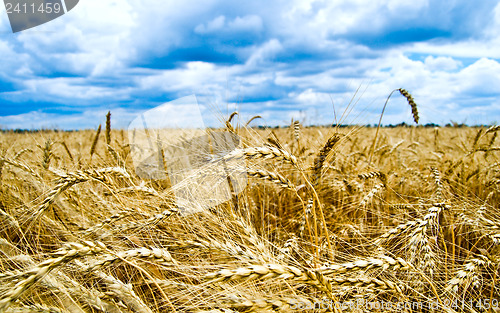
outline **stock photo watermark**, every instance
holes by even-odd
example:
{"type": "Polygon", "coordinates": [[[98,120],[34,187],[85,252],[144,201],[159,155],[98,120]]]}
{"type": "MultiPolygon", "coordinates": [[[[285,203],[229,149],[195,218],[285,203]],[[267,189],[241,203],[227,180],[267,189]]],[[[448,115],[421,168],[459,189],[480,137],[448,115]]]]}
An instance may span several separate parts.
{"type": "Polygon", "coordinates": [[[242,192],[247,184],[244,158],[234,153],[240,144],[240,138],[233,132],[206,127],[201,113],[207,108],[199,104],[195,95],[191,95],[161,105],[140,114],[129,124],[128,133],[131,154],[136,174],[140,177],[147,180],[169,180],[175,195],[176,204],[185,214],[205,210],[232,199],[236,195],[242,192]]]}
{"type": "Polygon", "coordinates": [[[355,310],[353,309],[363,310],[441,310],[451,309],[458,310],[463,310],[467,308],[474,308],[486,310],[499,308],[499,299],[491,299],[459,300],[455,299],[453,300],[449,299],[424,301],[401,301],[395,302],[379,300],[375,301],[368,301],[364,299],[360,299],[352,301],[343,301],[335,302],[329,299],[323,299],[322,301],[312,302],[297,302],[290,305],[291,310],[331,310],[335,309],[346,310],[355,310]]]}
{"type": "Polygon", "coordinates": [[[22,31],[44,24],[57,18],[67,13],[71,10],[78,4],[79,0],[33,0],[29,1],[15,0],[4,0],[4,4],[13,33],[16,33],[22,31]]]}

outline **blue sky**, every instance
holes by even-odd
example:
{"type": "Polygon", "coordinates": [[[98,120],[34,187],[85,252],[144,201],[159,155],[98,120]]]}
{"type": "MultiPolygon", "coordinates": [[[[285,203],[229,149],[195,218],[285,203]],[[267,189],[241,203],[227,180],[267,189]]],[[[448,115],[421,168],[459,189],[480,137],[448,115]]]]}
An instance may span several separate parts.
{"type": "MultiPolygon", "coordinates": [[[[287,125],[293,117],[307,124],[328,124],[344,115],[342,122],[346,124],[376,123],[386,98],[392,90],[403,87],[412,93],[420,109],[421,123],[445,124],[453,121],[480,124],[500,123],[500,5],[495,1],[352,0],[196,1],[81,0],[74,9],[58,19],[13,35],[3,6],[0,11],[0,126],[4,128],[27,128],[54,127],[65,129],[96,128],[110,109],[115,127],[125,127],[140,113],[164,103],[195,94],[200,105],[221,119],[237,108],[242,122],[255,114],[263,116],[256,123],[271,125],[287,125]]],[[[402,97],[394,95],[387,108],[383,123],[411,122],[411,110],[402,97]]]]}

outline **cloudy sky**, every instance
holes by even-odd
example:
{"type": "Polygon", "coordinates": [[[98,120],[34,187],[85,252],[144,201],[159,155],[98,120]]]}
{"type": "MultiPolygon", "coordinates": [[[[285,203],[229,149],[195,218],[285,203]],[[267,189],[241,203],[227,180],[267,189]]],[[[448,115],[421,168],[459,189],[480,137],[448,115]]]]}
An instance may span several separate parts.
{"type": "MultiPolygon", "coordinates": [[[[288,124],[293,117],[307,124],[327,124],[339,121],[345,124],[376,123],[385,100],[392,90],[403,87],[412,93],[419,107],[421,122],[443,124],[453,121],[474,124],[500,123],[500,5],[495,1],[356,0],[194,1],[82,0],[75,8],[61,17],[40,26],[13,34],[4,6],[0,11],[0,127],[5,128],[25,128],[56,127],[62,129],[96,128],[111,109],[115,127],[125,127],[142,112],[177,99],[195,95],[203,115],[206,110],[222,120],[236,108],[240,113],[240,123],[257,114],[264,117],[254,123],[267,125],[288,124]]],[[[399,94],[394,94],[387,107],[384,123],[411,123],[411,109],[399,94]]],[[[183,100],[173,103],[181,116],[190,115],[183,108],[183,100]]]]}

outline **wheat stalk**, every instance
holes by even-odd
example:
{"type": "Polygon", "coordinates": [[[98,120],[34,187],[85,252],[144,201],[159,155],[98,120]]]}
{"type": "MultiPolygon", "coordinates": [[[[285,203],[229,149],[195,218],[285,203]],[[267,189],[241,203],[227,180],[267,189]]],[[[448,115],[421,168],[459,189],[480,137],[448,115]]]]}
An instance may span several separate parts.
{"type": "Polygon", "coordinates": [[[92,159],[92,157],[95,152],[97,144],[101,130],[101,124],[99,124],[98,128],[93,140],[90,151],[90,159],[92,159]]]}
{"type": "Polygon", "coordinates": [[[500,130],[500,125],[496,125],[489,127],[485,132],[485,134],[493,132],[496,132],[500,130]]]}
{"type": "Polygon", "coordinates": [[[294,134],[295,140],[298,142],[300,138],[300,123],[299,121],[295,121],[293,122],[294,134]]]}
{"type": "Polygon", "coordinates": [[[478,276],[480,274],[480,270],[487,267],[491,265],[490,260],[486,257],[479,254],[476,258],[472,258],[467,261],[460,270],[456,273],[454,278],[450,280],[445,288],[446,291],[449,292],[457,293],[460,286],[461,286],[467,282],[471,282],[473,287],[478,288],[480,283],[478,276]]]}
{"type": "MultiPolygon", "coordinates": [[[[21,312],[32,313],[61,313],[65,312],[63,311],[58,308],[54,307],[50,307],[43,305],[36,304],[33,304],[29,305],[24,305],[20,307],[11,308],[10,312],[23,313],[21,312]]],[[[79,313],[80,312],[85,312],[80,309],[79,313]]]]}
{"type": "Polygon", "coordinates": [[[437,200],[440,201],[444,200],[443,199],[443,185],[441,181],[441,176],[439,170],[435,169],[437,168],[432,167],[431,169],[431,173],[434,179],[434,181],[436,188],[435,192],[437,200]]]}
{"type": "Polygon", "coordinates": [[[107,191],[106,190],[105,195],[109,195],[113,193],[117,194],[120,193],[135,193],[140,192],[149,195],[159,197],[160,195],[155,189],[148,187],[144,185],[135,185],[127,187],[126,187],[114,190],[111,191],[113,192],[107,191]]]}
{"type": "Polygon", "coordinates": [[[118,230],[122,231],[135,228],[141,228],[158,224],[159,223],[163,220],[169,217],[174,215],[179,214],[180,210],[176,207],[170,207],[159,213],[143,221],[132,222],[128,224],[124,225],[119,225],[118,230]]]}
{"type": "Polygon", "coordinates": [[[109,110],[108,113],[106,115],[105,134],[105,136],[106,144],[109,146],[111,143],[111,114],[109,110]]]}
{"type": "Polygon", "coordinates": [[[52,155],[52,146],[53,144],[51,140],[49,139],[47,140],[46,140],[44,148],[42,149],[43,151],[43,156],[42,167],[46,170],[48,170],[50,163],[52,155]]]}
{"type": "MultiPolygon", "coordinates": [[[[225,269],[205,275],[205,279],[213,283],[225,281],[235,281],[233,280],[248,281],[258,279],[262,280],[274,278],[279,279],[293,279],[299,281],[307,281],[311,278],[304,271],[294,266],[274,264],[266,264],[262,265],[254,265],[247,267],[241,267],[233,270],[225,269]]],[[[387,256],[382,256],[378,258],[373,258],[340,264],[324,266],[315,270],[324,275],[345,273],[360,270],[366,270],[372,268],[380,268],[384,270],[392,269],[393,270],[407,270],[411,268],[407,262],[400,258],[394,258],[387,256]]]]}
{"type": "Polygon", "coordinates": [[[299,167],[296,157],[285,150],[274,147],[267,146],[265,147],[252,147],[241,149],[236,149],[225,155],[222,159],[228,161],[236,159],[240,159],[244,157],[250,159],[269,159],[282,160],[291,164],[297,167],[299,167]]]}
{"type": "Polygon", "coordinates": [[[417,107],[416,103],[415,103],[413,98],[409,92],[404,89],[400,88],[399,89],[393,90],[389,95],[383,107],[382,111],[376,131],[372,146],[370,150],[370,154],[368,159],[368,163],[371,164],[371,161],[374,150],[375,150],[378,134],[381,124],[382,119],[388,102],[390,98],[395,91],[399,91],[401,95],[403,95],[407,100],[407,101],[411,107],[412,111],[412,115],[414,120],[417,125],[419,120],[419,119],[417,107]]]}
{"type": "MultiPolygon", "coordinates": [[[[290,312],[294,308],[299,308],[301,305],[306,306],[313,307],[313,303],[309,299],[301,298],[275,298],[269,299],[261,298],[253,299],[243,298],[236,296],[229,296],[223,299],[224,302],[229,302],[228,307],[235,309],[239,311],[252,312],[262,312],[266,310],[270,310],[273,312],[277,311],[282,312],[290,312]]],[[[221,310],[217,310],[217,312],[225,312],[221,310]]]]}
{"type": "MultiPolygon", "coordinates": [[[[116,297],[120,300],[129,308],[134,312],[145,313],[153,313],[149,307],[145,304],[143,300],[139,298],[133,290],[131,286],[124,283],[120,280],[99,270],[95,270],[87,273],[97,277],[101,281],[105,283],[108,289],[110,294],[116,297]]],[[[83,263],[76,261],[75,263],[81,267],[84,267],[83,263]]]]}
{"type": "Polygon", "coordinates": [[[288,179],[277,173],[268,171],[263,169],[250,169],[250,168],[246,170],[246,173],[250,176],[265,180],[267,180],[277,184],[286,189],[295,190],[296,188],[288,179]]]}
{"type": "Polygon", "coordinates": [[[164,265],[174,265],[178,262],[174,260],[166,249],[161,249],[153,247],[149,249],[144,247],[143,248],[135,249],[113,253],[114,255],[108,256],[104,259],[89,266],[84,271],[90,272],[101,269],[114,263],[120,260],[132,258],[136,258],[146,260],[151,260],[157,263],[164,265]]]}
{"type": "Polygon", "coordinates": [[[238,112],[234,111],[225,122],[226,128],[230,133],[236,133],[234,128],[231,123],[231,122],[234,117],[234,116],[238,115],[238,112]]]}
{"type": "Polygon", "coordinates": [[[212,283],[227,281],[235,281],[233,280],[248,281],[258,279],[262,280],[274,278],[279,279],[290,279],[292,278],[305,281],[308,280],[308,276],[303,271],[298,268],[293,266],[274,264],[266,264],[264,265],[252,265],[248,267],[241,267],[233,270],[225,269],[212,273],[207,274],[204,278],[212,283]]]}
{"type": "Polygon", "coordinates": [[[212,239],[209,241],[198,239],[195,241],[191,241],[185,242],[185,245],[190,246],[200,247],[211,250],[222,251],[230,255],[242,260],[247,261],[256,262],[254,261],[263,262],[267,261],[262,256],[251,251],[243,246],[243,249],[241,246],[226,240],[225,242],[221,242],[220,240],[212,239]]]}
{"type": "Polygon", "coordinates": [[[65,141],[63,140],[61,143],[61,144],[65,150],[68,156],[73,163],[73,156],[68,147],[65,141]]]}
{"type": "Polygon", "coordinates": [[[19,276],[25,278],[20,281],[11,289],[0,296],[0,311],[4,311],[24,293],[29,288],[36,283],[52,270],[74,259],[103,252],[107,248],[100,242],[95,243],[86,241],[82,244],[78,243],[68,243],[62,248],[53,254],[54,258],[49,259],[39,264],[34,268],[23,273],[19,276]]]}
{"type": "Polygon", "coordinates": [[[253,120],[258,119],[263,117],[259,115],[255,115],[257,116],[254,116],[247,121],[245,125],[245,127],[249,127],[248,126],[253,120]]]}
{"type": "Polygon", "coordinates": [[[395,144],[391,148],[388,153],[391,154],[399,148],[405,141],[403,138],[402,140],[401,140],[395,144]]]}
{"type": "Polygon", "coordinates": [[[372,200],[374,196],[378,194],[383,190],[384,186],[383,182],[382,184],[376,184],[365,196],[361,201],[360,204],[360,206],[364,207],[365,206],[372,200]]]}
{"type": "Polygon", "coordinates": [[[380,257],[374,258],[363,259],[352,262],[324,266],[319,268],[318,271],[325,275],[346,273],[359,270],[366,270],[372,268],[380,268],[384,271],[391,269],[392,270],[407,270],[411,269],[411,265],[401,258],[394,258],[385,255],[381,255],[380,257]]]}
{"type": "Polygon", "coordinates": [[[35,221],[39,216],[43,214],[46,209],[50,206],[60,194],[72,186],[76,184],[84,182],[90,180],[95,180],[105,182],[108,174],[117,174],[123,177],[128,178],[130,177],[124,168],[120,168],[113,167],[111,168],[106,168],[95,170],[91,170],[79,171],[67,173],[63,173],[57,181],[57,185],[51,190],[42,202],[35,211],[35,212],[31,214],[29,220],[35,221]]]}
{"type": "Polygon", "coordinates": [[[379,178],[380,180],[384,185],[384,187],[387,183],[387,179],[386,174],[380,171],[371,171],[371,172],[359,174],[358,175],[359,178],[365,180],[373,178],[379,178]]]}
{"type": "Polygon", "coordinates": [[[324,163],[327,157],[330,152],[339,141],[341,139],[341,135],[339,134],[335,134],[330,137],[320,150],[314,160],[313,171],[313,180],[314,184],[318,183],[321,177],[321,171],[324,163]]]}
{"type": "Polygon", "coordinates": [[[23,154],[28,152],[32,153],[33,151],[33,150],[29,148],[25,148],[23,149],[18,152],[13,156],[12,160],[16,160],[20,158],[23,154]]]}
{"type": "Polygon", "coordinates": [[[409,92],[404,89],[401,88],[397,90],[401,93],[399,94],[403,95],[406,98],[408,103],[411,107],[412,111],[412,115],[415,123],[418,124],[419,120],[419,118],[417,106],[412,96],[409,92]]]}
{"type": "Polygon", "coordinates": [[[6,158],[0,158],[2,165],[5,163],[13,166],[23,170],[29,173],[33,176],[37,178],[41,181],[43,180],[41,176],[30,167],[26,165],[15,160],[11,160],[6,158]]]}

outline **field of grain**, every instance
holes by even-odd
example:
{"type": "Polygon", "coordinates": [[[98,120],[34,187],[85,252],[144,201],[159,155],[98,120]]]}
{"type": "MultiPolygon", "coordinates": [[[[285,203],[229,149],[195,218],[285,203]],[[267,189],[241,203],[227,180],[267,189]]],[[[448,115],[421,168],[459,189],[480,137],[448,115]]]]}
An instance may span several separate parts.
{"type": "MultiPolygon", "coordinates": [[[[236,193],[232,187],[229,200],[191,212],[189,206],[201,201],[200,194],[183,203],[170,179],[145,179],[136,175],[127,132],[116,130],[68,132],[0,133],[0,222],[0,311],[13,312],[383,312],[500,312],[500,192],[500,141],[495,139],[500,127],[483,128],[453,127],[431,128],[417,127],[379,128],[375,145],[376,128],[354,127],[337,128],[303,127],[298,122],[288,128],[258,129],[239,127],[228,122],[226,131],[241,138],[237,148],[225,156],[209,156],[208,164],[219,164],[237,156],[243,161],[247,184],[236,193]]],[[[200,166],[195,183],[217,175],[200,166]]],[[[192,179],[186,185],[197,188],[192,179]]]]}

